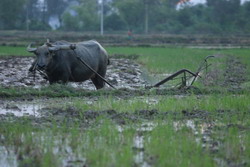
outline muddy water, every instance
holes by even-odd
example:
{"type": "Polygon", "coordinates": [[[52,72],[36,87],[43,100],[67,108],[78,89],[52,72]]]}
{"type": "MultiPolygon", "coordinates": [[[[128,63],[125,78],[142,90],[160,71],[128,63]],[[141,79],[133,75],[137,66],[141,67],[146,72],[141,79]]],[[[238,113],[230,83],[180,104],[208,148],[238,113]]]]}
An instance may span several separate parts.
{"type": "Polygon", "coordinates": [[[37,102],[38,101],[28,102],[23,102],[17,101],[19,102],[11,101],[0,101],[0,115],[2,114],[6,115],[21,116],[34,116],[38,117],[41,116],[39,110],[45,106],[45,104],[37,102]]]}
{"type": "Polygon", "coordinates": [[[2,146],[0,146],[0,166],[9,167],[17,167],[18,165],[17,159],[13,149],[7,149],[6,147],[2,146]]]}
{"type": "MultiPolygon", "coordinates": [[[[70,98],[65,98],[61,99],[39,99],[28,101],[22,101],[0,100],[0,115],[7,115],[11,116],[11,115],[19,117],[26,116],[31,116],[40,117],[47,113],[42,112],[45,110],[49,110],[59,106],[59,108],[55,108],[55,110],[59,110],[62,106],[68,104],[70,105],[72,103],[70,98]]],[[[156,104],[160,101],[158,97],[138,97],[137,100],[140,100],[151,106],[156,104]]],[[[81,97],[83,98],[78,99],[89,105],[93,104],[95,101],[99,101],[97,97],[91,97],[85,98],[81,97]]],[[[135,100],[131,100],[132,103],[135,100]]]]}
{"type": "Polygon", "coordinates": [[[150,167],[151,165],[146,161],[146,157],[144,151],[144,145],[145,137],[145,133],[150,132],[152,131],[157,124],[153,122],[144,122],[140,127],[135,130],[137,130],[137,134],[134,138],[134,148],[136,153],[134,157],[134,160],[137,165],[143,167],[150,167]]]}
{"type": "MultiPolygon", "coordinates": [[[[196,137],[196,143],[201,144],[203,148],[208,148],[212,151],[217,151],[219,147],[218,145],[214,145],[214,143],[211,138],[212,128],[215,125],[211,123],[200,123],[196,125],[194,121],[195,120],[187,120],[183,121],[174,121],[173,123],[173,127],[174,127],[176,131],[184,127],[190,128],[193,132],[196,137]]],[[[157,125],[157,123],[148,121],[150,122],[145,122],[141,124],[137,129],[136,127],[136,135],[134,136],[133,143],[134,157],[134,161],[137,166],[144,167],[150,167],[151,165],[147,162],[147,158],[145,154],[145,149],[144,144],[145,140],[149,140],[151,139],[145,137],[145,134],[150,132],[154,130],[154,129],[157,125]]],[[[117,128],[119,132],[122,132],[126,127],[118,125],[117,128]]],[[[221,160],[217,162],[219,163],[223,162],[221,160]]]]}
{"type": "MultiPolygon", "coordinates": [[[[212,123],[198,121],[198,122],[193,121],[195,120],[187,119],[188,120],[176,121],[173,122],[173,126],[177,132],[184,127],[190,128],[193,133],[196,137],[196,142],[202,145],[203,148],[208,148],[212,152],[217,152],[221,143],[219,141],[215,141],[212,137],[213,129],[216,124],[212,122],[212,123]]],[[[148,133],[152,132],[158,124],[154,121],[144,120],[144,122],[140,124],[134,126],[136,132],[133,138],[133,143],[130,148],[133,149],[133,159],[136,166],[144,167],[148,167],[152,166],[148,158],[146,153],[147,151],[145,147],[145,141],[150,141],[150,136],[148,136],[148,133]]],[[[56,143],[53,149],[53,153],[58,155],[59,153],[62,166],[82,166],[86,164],[86,160],[83,156],[75,154],[70,145],[70,141],[67,137],[62,140],[60,137],[55,137],[55,141],[56,143]]],[[[0,146],[0,164],[5,164],[5,166],[17,166],[17,156],[12,148],[7,148],[3,146],[0,146]]],[[[131,128],[131,126],[116,124],[117,131],[121,133],[127,128],[131,128]]],[[[227,163],[222,159],[220,159],[215,156],[215,160],[219,166],[227,166],[227,163]]],[[[39,135],[42,140],[46,140],[47,136],[43,136],[39,135]]],[[[34,133],[34,137],[39,136],[34,133]]]]}
{"type": "MultiPolygon", "coordinates": [[[[35,75],[27,72],[33,61],[33,57],[10,57],[12,58],[0,59],[0,85],[6,87],[12,87],[10,86],[19,87],[32,87],[37,88],[43,86],[48,85],[48,81],[43,78],[37,71],[35,75]]],[[[134,61],[127,59],[122,58],[116,59],[111,58],[111,63],[108,67],[107,71],[106,78],[109,82],[118,88],[128,88],[132,89],[144,86],[146,82],[141,76],[142,73],[140,65],[136,64],[134,61]]],[[[91,81],[87,81],[80,83],[69,83],[70,86],[93,90],[95,88],[91,81]]]]}
{"type": "MultiPolygon", "coordinates": [[[[157,124],[153,122],[145,122],[140,125],[140,126],[136,128],[136,134],[133,139],[133,145],[132,147],[134,151],[134,164],[135,162],[136,166],[145,167],[151,167],[151,166],[146,160],[144,144],[145,138],[145,133],[150,132],[157,126],[157,124]]],[[[119,132],[123,132],[124,128],[127,128],[124,126],[117,125],[117,129],[119,132]]]]}
{"type": "MultiPolygon", "coordinates": [[[[72,166],[76,167],[80,167],[84,166],[85,163],[86,165],[86,159],[78,156],[75,154],[70,146],[70,141],[66,138],[63,140],[59,137],[55,137],[57,138],[55,141],[55,147],[53,147],[53,152],[55,155],[59,155],[59,157],[58,157],[61,161],[62,166],[65,167],[72,166]]],[[[3,167],[17,167],[21,164],[18,164],[18,156],[19,152],[18,148],[0,146],[0,166],[3,167]]],[[[37,137],[35,131],[33,134],[34,139],[35,138],[42,138],[42,140],[47,140],[47,137],[49,136],[43,136],[37,135],[37,137]]]]}

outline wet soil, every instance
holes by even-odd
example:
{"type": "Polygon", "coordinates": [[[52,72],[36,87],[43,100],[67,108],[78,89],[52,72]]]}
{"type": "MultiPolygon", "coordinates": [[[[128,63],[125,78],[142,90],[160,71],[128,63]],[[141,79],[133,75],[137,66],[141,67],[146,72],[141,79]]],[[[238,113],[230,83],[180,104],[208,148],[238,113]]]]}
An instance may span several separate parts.
{"type": "Polygon", "coordinates": [[[215,57],[219,57],[223,56],[226,57],[225,69],[223,70],[222,68],[215,64],[212,68],[210,68],[209,72],[205,75],[203,80],[202,81],[203,84],[207,86],[220,86],[227,89],[228,91],[237,92],[242,91],[243,89],[241,86],[241,84],[247,81],[246,65],[241,62],[240,58],[234,56],[222,55],[215,55],[215,57]]]}
{"type": "Polygon", "coordinates": [[[231,57],[233,56],[228,56],[226,64],[226,69],[224,73],[225,79],[223,86],[231,87],[229,88],[232,89],[241,89],[241,84],[245,82],[247,80],[246,73],[246,65],[241,62],[239,58],[231,57]]]}
{"type": "MultiPolygon", "coordinates": [[[[178,88],[173,85],[168,85],[171,83],[166,83],[158,88],[153,88],[152,90],[144,89],[153,84],[149,78],[153,76],[142,70],[141,66],[134,61],[139,56],[133,55],[129,56],[119,55],[113,55],[111,58],[111,63],[108,67],[106,78],[111,84],[115,86],[118,90],[113,92],[109,90],[111,89],[106,83],[106,88],[102,89],[105,93],[110,93],[115,96],[139,96],[152,94],[159,95],[177,95],[198,94],[203,94],[218,93],[228,91],[241,94],[246,89],[242,87],[242,83],[247,82],[246,65],[243,64],[240,59],[234,56],[220,55],[215,55],[215,57],[221,56],[226,57],[227,60],[225,64],[225,69],[215,63],[209,69],[207,73],[203,73],[204,76],[197,81],[202,83],[205,87],[202,88],[194,87],[195,86],[178,88]],[[224,89],[214,89],[214,87],[222,87],[224,89]],[[108,91],[104,90],[108,88],[108,91]]],[[[0,59],[0,86],[8,89],[9,87],[22,88],[39,88],[45,89],[49,85],[48,81],[41,76],[38,72],[34,75],[27,72],[33,60],[33,57],[10,57],[0,59]]],[[[68,91],[73,96],[98,96],[98,91],[92,91],[96,89],[90,80],[79,83],[70,82],[63,89],[68,91]]],[[[57,91],[47,97],[64,97],[65,94],[59,92],[52,87],[52,91],[57,91]]],[[[30,95],[28,90],[24,96],[33,99],[31,96],[37,96],[34,94],[30,95]]],[[[3,92],[2,92],[1,97],[14,97],[3,92]]],[[[23,96],[21,93],[17,97],[23,96]]]]}
{"type": "MultiPolygon", "coordinates": [[[[214,121],[214,118],[220,119],[224,117],[232,117],[236,114],[239,114],[238,111],[228,110],[218,110],[215,112],[210,112],[203,110],[193,110],[171,111],[159,111],[155,109],[150,110],[146,109],[139,110],[133,111],[122,112],[110,109],[111,110],[103,110],[99,111],[91,110],[82,111],[73,106],[69,105],[66,108],[58,107],[45,106],[46,101],[45,100],[43,105],[33,104],[32,112],[28,112],[21,115],[21,113],[17,114],[13,112],[0,113],[0,121],[15,120],[19,121],[25,117],[24,121],[25,120],[29,120],[35,123],[39,123],[39,127],[44,124],[46,125],[53,120],[60,124],[66,121],[73,124],[77,121],[81,122],[83,128],[87,126],[85,125],[90,125],[91,122],[95,124],[98,118],[104,118],[109,119],[113,121],[119,125],[125,125],[131,123],[137,123],[145,121],[151,121],[159,119],[167,119],[169,116],[175,120],[179,120],[183,119],[194,120],[196,119],[206,121],[214,121]]],[[[4,104],[4,109],[14,111],[20,112],[24,110],[28,110],[28,105],[23,108],[19,105],[11,104],[4,104]]],[[[250,114],[247,112],[241,112],[240,114],[246,115],[250,114]]],[[[229,126],[234,126],[233,124],[229,126]]]]}
{"type": "MultiPolygon", "coordinates": [[[[0,59],[0,85],[4,87],[31,87],[36,88],[47,85],[49,84],[47,80],[42,77],[37,71],[35,75],[28,72],[30,66],[33,61],[33,57],[12,57],[4,59],[0,59]]],[[[144,86],[146,82],[141,76],[142,72],[139,64],[137,64],[132,60],[124,58],[114,59],[116,58],[111,58],[111,63],[108,67],[106,78],[111,84],[118,88],[126,88],[133,89],[144,86]]],[[[95,88],[91,81],[88,81],[80,83],[68,83],[72,86],[78,88],[94,90],[95,88]]]]}

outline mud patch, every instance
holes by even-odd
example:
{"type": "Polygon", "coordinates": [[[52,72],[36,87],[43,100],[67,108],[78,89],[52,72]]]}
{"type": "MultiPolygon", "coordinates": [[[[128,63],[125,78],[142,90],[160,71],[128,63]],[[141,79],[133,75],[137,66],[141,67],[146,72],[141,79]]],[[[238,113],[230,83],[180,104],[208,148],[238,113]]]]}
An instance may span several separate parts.
{"type": "MultiPolygon", "coordinates": [[[[9,119],[7,118],[12,118],[15,120],[22,120],[22,116],[26,116],[25,119],[29,119],[35,123],[42,123],[48,124],[52,122],[50,121],[55,121],[59,124],[67,122],[74,124],[77,120],[83,127],[86,125],[91,125],[91,123],[96,123],[98,119],[103,118],[110,119],[115,123],[119,125],[127,125],[125,124],[140,122],[166,119],[170,117],[175,120],[184,119],[188,119],[211,120],[215,115],[219,119],[225,117],[230,117],[238,113],[237,111],[225,110],[219,110],[215,112],[211,112],[200,110],[195,110],[189,111],[183,110],[178,112],[170,111],[159,111],[155,109],[148,110],[146,109],[138,110],[134,111],[122,112],[114,110],[106,110],[98,111],[90,110],[82,111],[73,106],[68,106],[67,108],[55,107],[45,107],[40,106],[35,110],[35,114],[30,114],[22,113],[20,106],[14,106],[9,108],[12,110],[17,110],[23,115],[14,113],[8,114],[1,112],[0,120],[4,121],[9,119]]],[[[8,108],[13,104],[6,104],[4,108],[8,108]]],[[[242,114],[246,114],[244,111],[242,114]]]]}
{"type": "Polygon", "coordinates": [[[225,77],[225,81],[223,85],[231,88],[232,89],[241,89],[240,85],[244,82],[246,81],[246,65],[245,65],[241,62],[239,58],[231,56],[229,56],[226,63],[226,70],[224,74],[225,77]]]}
{"type": "MultiPolygon", "coordinates": [[[[11,57],[4,59],[0,59],[0,85],[4,87],[29,87],[38,88],[42,86],[48,85],[48,81],[46,80],[36,72],[36,76],[28,72],[28,70],[31,65],[33,61],[33,57],[11,57]]],[[[111,57],[111,63],[108,67],[106,79],[116,87],[119,88],[126,88],[133,89],[144,86],[146,82],[141,76],[142,72],[140,69],[140,65],[129,59],[123,58],[116,59],[111,57]]],[[[91,81],[88,81],[80,83],[69,83],[72,87],[94,90],[95,88],[91,81]]]]}

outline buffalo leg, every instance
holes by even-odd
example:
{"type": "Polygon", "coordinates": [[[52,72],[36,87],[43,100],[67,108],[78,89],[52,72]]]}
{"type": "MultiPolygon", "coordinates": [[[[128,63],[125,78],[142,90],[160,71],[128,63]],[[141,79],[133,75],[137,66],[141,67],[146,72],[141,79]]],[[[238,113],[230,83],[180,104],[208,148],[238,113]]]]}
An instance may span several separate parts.
{"type": "Polygon", "coordinates": [[[104,87],[105,83],[100,77],[97,76],[91,79],[96,88],[96,89],[100,89],[104,87]]]}
{"type": "Polygon", "coordinates": [[[69,80],[69,75],[67,74],[70,74],[66,71],[60,71],[55,74],[57,75],[52,75],[51,77],[51,74],[48,78],[49,82],[51,85],[57,83],[62,84],[66,84],[69,80]],[[61,75],[60,77],[58,74],[59,72],[61,75]]]}
{"type": "MultiPolygon", "coordinates": [[[[105,83],[102,78],[96,75],[94,75],[96,76],[91,79],[96,88],[96,89],[100,89],[104,87],[105,83]]],[[[100,69],[96,72],[104,78],[106,73],[106,68],[104,69],[100,69]]]]}

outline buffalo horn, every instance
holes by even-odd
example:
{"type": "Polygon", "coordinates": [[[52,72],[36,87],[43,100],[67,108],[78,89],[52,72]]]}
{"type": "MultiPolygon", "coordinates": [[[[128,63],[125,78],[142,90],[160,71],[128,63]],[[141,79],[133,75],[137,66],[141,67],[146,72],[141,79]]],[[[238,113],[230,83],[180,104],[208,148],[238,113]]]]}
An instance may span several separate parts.
{"type": "Polygon", "coordinates": [[[67,50],[72,49],[72,45],[54,45],[51,47],[49,47],[49,50],[52,51],[65,50],[67,50]]]}
{"type": "Polygon", "coordinates": [[[36,48],[31,48],[32,43],[28,45],[27,50],[29,52],[34,52],[38,49],[36,48]]]}

